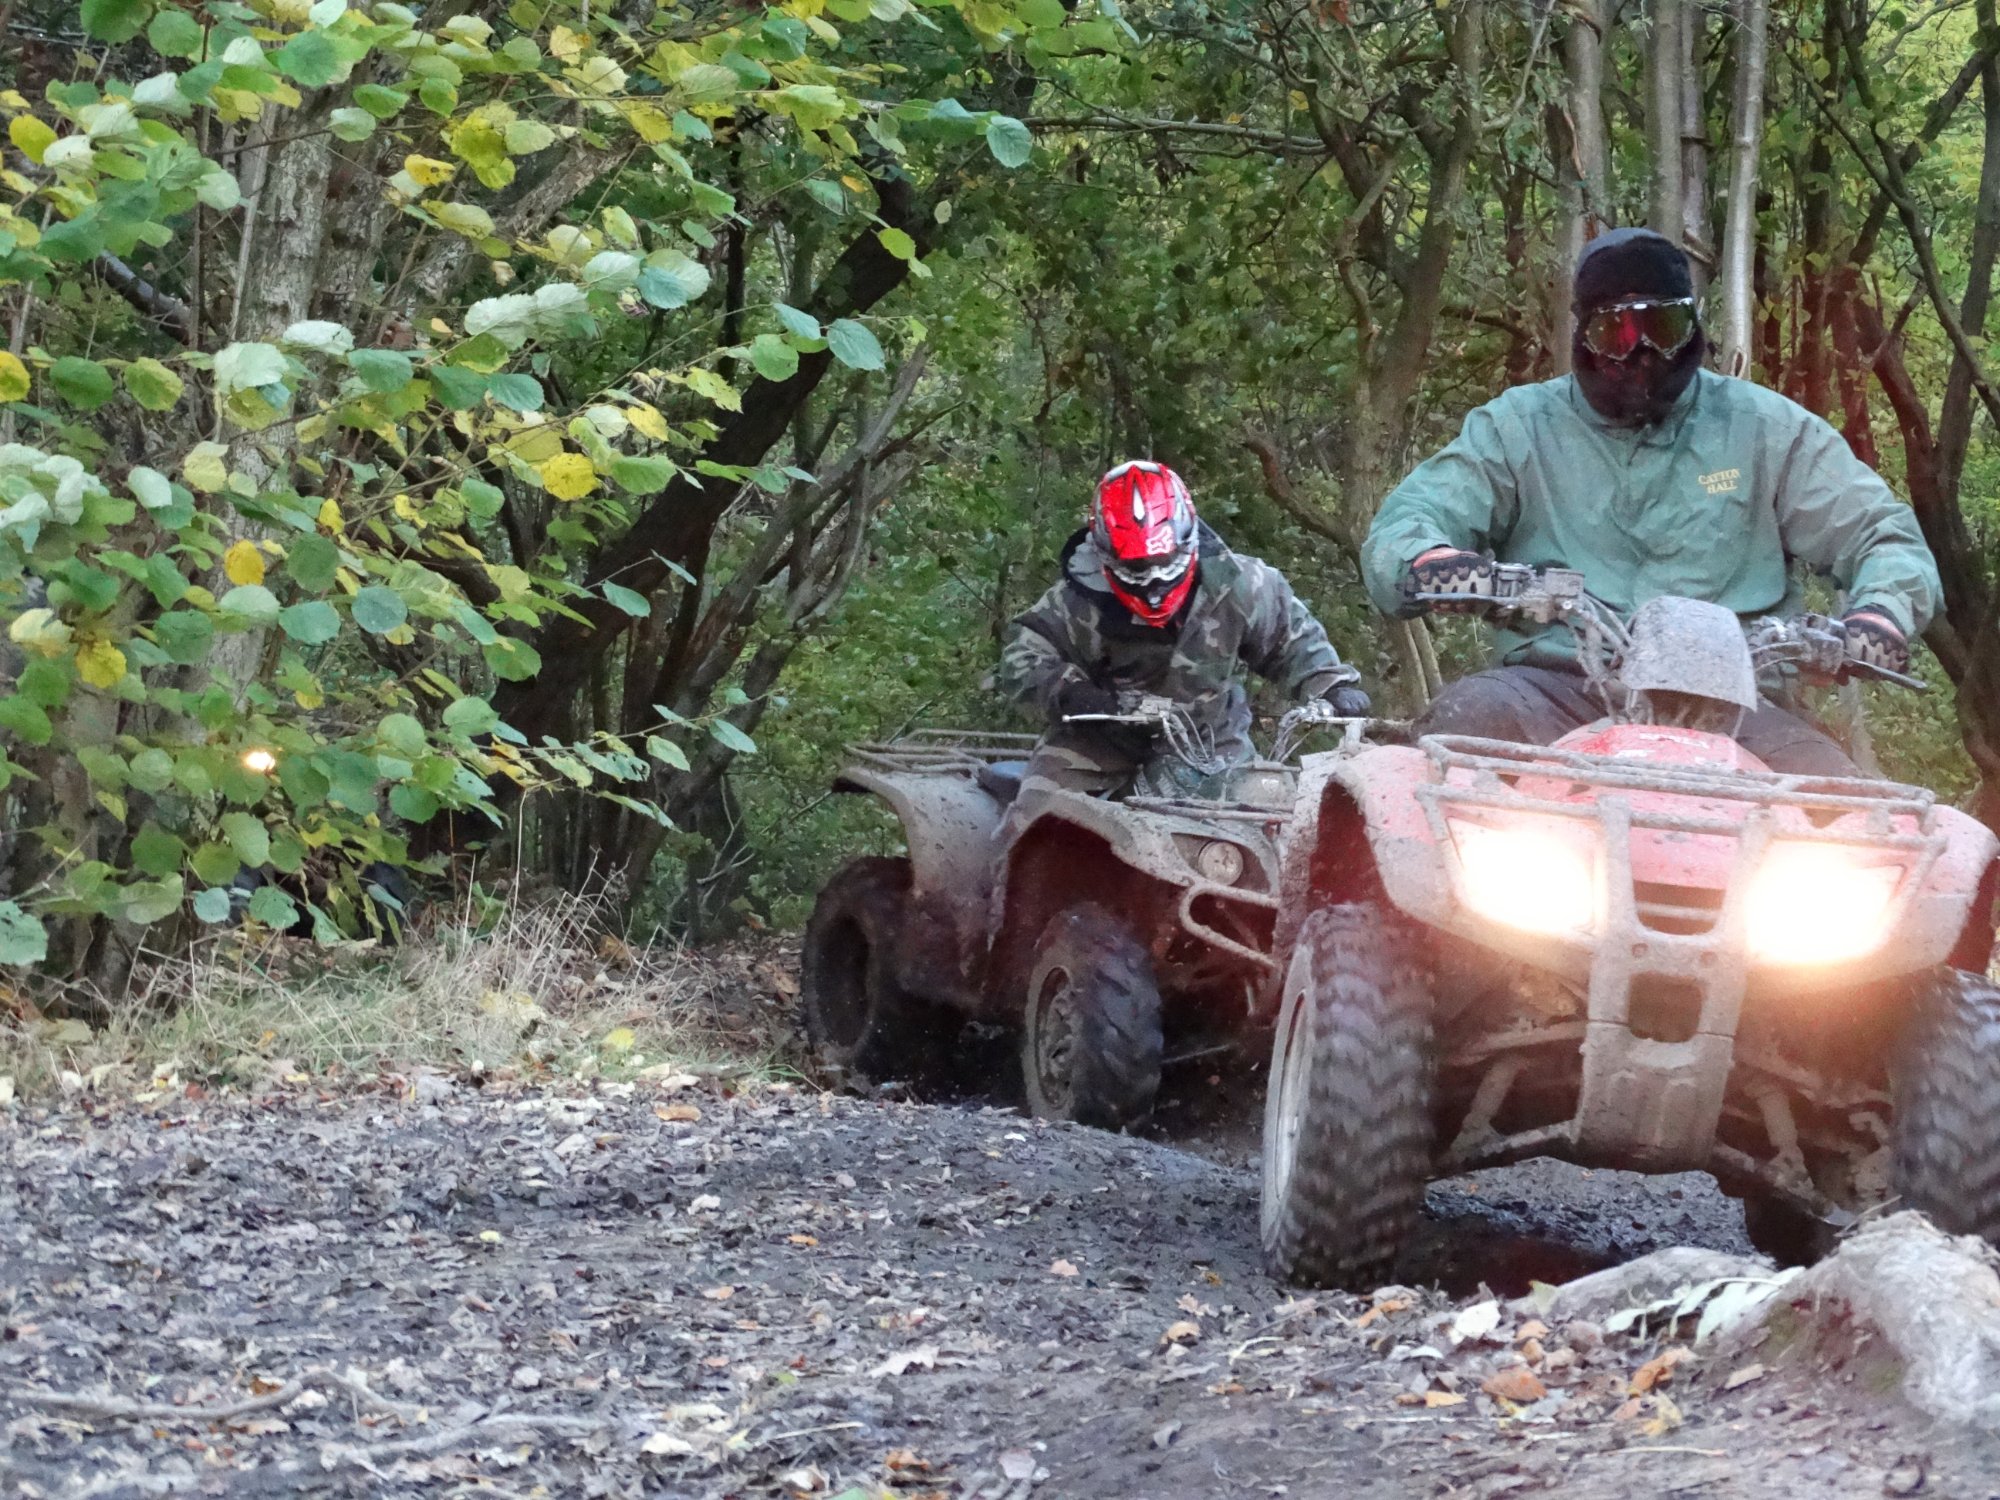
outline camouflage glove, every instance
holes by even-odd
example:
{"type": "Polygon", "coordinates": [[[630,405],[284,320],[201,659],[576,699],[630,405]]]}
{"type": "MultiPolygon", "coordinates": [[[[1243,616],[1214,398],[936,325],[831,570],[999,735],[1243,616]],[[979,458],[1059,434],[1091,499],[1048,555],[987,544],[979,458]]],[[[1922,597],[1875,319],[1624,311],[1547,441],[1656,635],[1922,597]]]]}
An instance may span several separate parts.
{"type": "Polygon", "coordinates": [[[1847,659],[1872,668],[1907,674],[1910,666],[1910,649],[1903,634],[1881,616],[1872,612],[1862,611],[1847,614],[1841,618],[1847,659]]]}
{"type": "Polygon", "coordinates": [[[1427,594],[1458,594],[1490,597],[1494,592],[1494,567],[1491,559],[1480,554],[1462,550],[1438,548],[1424,554],[1411,564],[1403,586],[1406,599],[1418,608],[1450,613],[1476,613],[1481,606],[1474,602],[1419,603],[1419,596],[1427,594]]]}
{"type": "Polygon", "coordinates": [[[1123,711],[1120,693],[1115,689],[1104,687],[1085,679],[1077,679],[1066,683],[1058,689],[1056,696],[1057,715],[1064,719],[1081,715],[1114,715],[1123,711]]]}
{"type": "Polygon", "coordinates": [[[1329,690],[1322,696],[1337,717],[1348,718],[1370,718],[1372,711],[1372,700],[1364,690],[1352,683],[1340,683],[1329,690]]]}

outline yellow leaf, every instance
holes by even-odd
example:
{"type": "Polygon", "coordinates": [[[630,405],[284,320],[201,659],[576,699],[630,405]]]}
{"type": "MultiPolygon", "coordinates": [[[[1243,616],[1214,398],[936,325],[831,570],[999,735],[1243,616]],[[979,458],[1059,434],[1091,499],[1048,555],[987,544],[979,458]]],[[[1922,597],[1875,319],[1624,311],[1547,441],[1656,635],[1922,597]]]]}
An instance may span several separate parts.
{"type": "Polygon", "coordinates": [[[451,180],[456,174],[456,167],[450,163],[416,154],[406,155],[403,165],[406,172],[419,184],[426,187],[438,186],[451,180]]]}
{"type": "Polygon", "coordinates": [[[344,520],[337,502],[330,497],[322,501],[317,516],[317,523],[331,532],[338,533],[344,531],[344,520]]]}
{"type": "Polygon", "coordinates": [[[122,652],[109,641],[94,638],[80,647],[77,654],[77,663],[80,676],[90,685],[102,689],[109,689],[122,680],[126,671],[126,660],[122,652]]]}
{"type": "Polygon", "coordinates": [[[214,442],[202,442],[191,448],[183,463],[183,474],[191,487],[202,492],[211,493],[221,490],[227,483],[229,476],[224,461],[228,450],[224,445],[214,442]]]}
{"type": "Polygon", "coordinates": [[[265,577],[265,563],[255,542],[245,539],[238,541],[229,547],[224,556],[224,572],[231,582],[240,585],[263,584],[265,577]]]}
{"type": "Polygon", "coordinates": [[[602,1046],[604,1050],[621,1053],[630,1051],[636,1043],[636,1036],[632,1028],[620,1026],[608,1033],[603,1039],[602,1046]]]}
{"type": "Polygon", "coordinates": [[[557,25],[551,34],[549,42],[549,52],[558,59],[567,62],[583,54],[589,45],[587,37],[563,25],[557,25]]]}
{"type": "Polygon", "coordinates": [[[597,478],[590,460],[580,453],[562,452],[542,463],[538,471],[547,491],[558,500],[570,501],[580,499],[592,493],[598,486],[597,478]]]}
{"type": "Polygon", "coordinates": [[[8,636],[14,643],[43,656],[54,657],[67,648],[72,633],[70,627],[56,617],[53,611],[47,608],[35,608],[24,611],[11,622],[8,628],[8,636]]]}
{"type": "Polygon", "coordinates": [[[0,351],[0,401],[11,402],[24,398],[30,390],[30,378],[24,364],[11,352],[0,351]]]}
{"type": "Polygon", "coordinates": [[[31,115],[20,115],[9,123],[8,135],[13,144],[37,165],[41,164],[46,151],[57,139],[57,132],[43,121],[31,115]]]}
{"type": "Polygon", "coordinates": [[[670,435],[668,425],[663,415],[653,405],[642,403],[635,403],[625,408],[625,415],[632,426],[649,439],[658,442],[668,441],[670,435]]]}
{"type": "Polygon", "coordinates": [[[627,102],[621,105],[621,111],[636,133],[648,144],[657,144],[672,138],[673,130],[671,119],[665,112],[651,105],[627,102]]]}

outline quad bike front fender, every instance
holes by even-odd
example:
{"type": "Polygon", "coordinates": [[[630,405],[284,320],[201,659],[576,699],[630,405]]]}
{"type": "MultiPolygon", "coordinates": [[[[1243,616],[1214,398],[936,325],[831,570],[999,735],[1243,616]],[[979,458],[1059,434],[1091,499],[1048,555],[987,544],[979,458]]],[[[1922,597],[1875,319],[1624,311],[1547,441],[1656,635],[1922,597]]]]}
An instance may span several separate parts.
{"type": "Polygon", "coordinates": [[[979,1007],[988,916],[1002,808],[970,778],[850,767],[833,784],[837,792],[871,794],[887,804],[902,826],[911,866],[910,898],[896,955],[896,976],[904,990],[970,1011],[979,1007]]]}

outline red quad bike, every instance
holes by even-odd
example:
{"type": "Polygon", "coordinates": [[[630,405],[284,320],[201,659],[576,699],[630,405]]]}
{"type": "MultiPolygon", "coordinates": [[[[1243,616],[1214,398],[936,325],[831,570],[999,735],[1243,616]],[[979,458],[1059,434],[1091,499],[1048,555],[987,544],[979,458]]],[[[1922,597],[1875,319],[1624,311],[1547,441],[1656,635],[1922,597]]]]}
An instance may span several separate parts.
{"type": "Polygon", "coordinates": [[[823,888],[806,932],[801,961],[804,1027],[823,1067],[850,1078],[919,1077],[935,1068],[948,1037],[970,1019],[1016,1030],[1027,1102],[1034,1114],[1115,1129],[1136,1124],[1152,1111],[1163,1066],[1229,1050],[1264,1056],[1283,969],[1271,941],[1284,922],[1279,884],[1283,841],[1298,825],[1293,750],[1305,733],[1338,726],[1354,738],[1365,721],[1336,719],[1324,703],[1293,710],[1282,720],[1268,759],[1229,766],[1187,713],[1166,700],[1134,694],[1126,713],[1083,717],[1150,729],[1167,752],[1124,798],[1054,791],[1002,835],[1034,737],[920,730],[889,743],[857,746],[834,788],[878,796],[901,821],[907,857],[853,859],[823,888]]]}
{"type": "Polygon", "coordinates": [[[1545,748],[1449,735],[1306,758],[1298,804],[1319,803],[1317,840],[1292,847],[1312,911],[1277,943],[1288,955],[1265,1113],[1261,1230],[1268,1259],[1279,1275],[1329,1285],[1372,1286],[1413,1228],[1428,1179],[1538,1156],[1653,1173],[1705,1169],[1744,1201],[1752,1241],[1783,1260],[1811,1259],[1860,1214],[1889,1200],[1926,1211],[1945,1229],[2000,1239],[2000,993],[1988,979],[1998,846],[1987,828],[1915,788],[1875,780],[1774,774],[1732,738],[1764,669],[1913,680],[1846,661],[1838,623],[1816,615],[1744,625],[1719,605],[1657,598],[1624,622],[1584,590],[1580,573],[1505,566],[1493,598],[1450,597],[1516,623],[1567,624],[1610,716],[1545,748]]]}

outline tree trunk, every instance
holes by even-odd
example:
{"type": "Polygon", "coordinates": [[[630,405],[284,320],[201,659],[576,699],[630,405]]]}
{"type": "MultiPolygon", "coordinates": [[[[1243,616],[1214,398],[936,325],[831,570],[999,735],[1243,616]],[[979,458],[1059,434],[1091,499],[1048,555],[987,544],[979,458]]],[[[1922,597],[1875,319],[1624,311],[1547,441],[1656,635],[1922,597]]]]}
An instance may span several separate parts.
{"type": "Polygon", "coordinates": [[[1767,70],[1769,0],[1737,0],[1735,11],[1738,28],[1731,121],[1731,158],[1726,223],[1719,271],[1722,289],[1722,317],[1719,368],[1728,375],[1745,376],[1750,367],[1755,303],[1754,258],[1757,237],[1758,173],[1763,136],[1763,107],[1767,70]]]}
{"type": "Polygon", "coordinates": [[[1568,373],[1571,361],[1573,271],[1586,243],[1608,220],[1609,175],[1605,125],[1602,106],[1604,9],[1600,0],[1574,0],[1563,44],[1568,109],[1558,114],[1564,128],[1558,132],[1556,169],[1563,188],[1564,235],[1560,262],[1552,279],[1550,348],[1555,374],[1568,373]]]}
{"type": "Polygon", "coordinates": [[[1645,53],[1647,135],[1649,154],[1649,226],[1679,244],[1684,231],[1683,170],[1683,95],[1686,52],[1683,0],[1651,0],[1651,31],[1645,53]]]}
{"type": "Polygon", "coordinates": [[[1709,146],[1705,110],[1703,58],[1707,20],[1707,11],[1698,4],[1683,8],[1680,47],[1681,244],[1688,251],[1697,299],[1704,294],[1715,264],[1715,246],[1709,190],[1709,146]]]}

